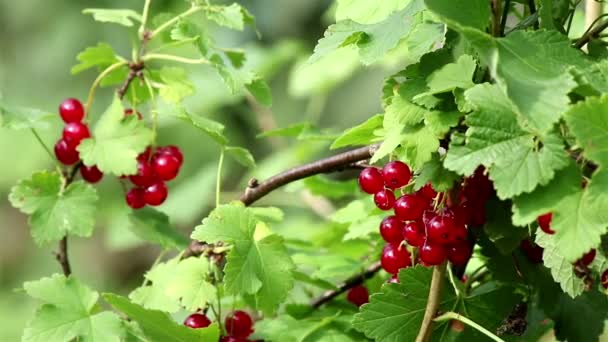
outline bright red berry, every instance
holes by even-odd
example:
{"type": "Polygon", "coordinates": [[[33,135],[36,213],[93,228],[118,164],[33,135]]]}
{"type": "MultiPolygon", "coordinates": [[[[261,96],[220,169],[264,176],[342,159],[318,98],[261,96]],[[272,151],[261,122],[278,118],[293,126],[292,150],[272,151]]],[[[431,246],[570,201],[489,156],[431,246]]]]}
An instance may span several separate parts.
{"type": "Polygon", "coordinates": [[[454,228],[455,223],[453,218],[447,215],[439,215],[431,219],[426,227],[426,234],[429,242],[436,243],[444,245],[450,243],[451,239],[451,234],[454,228]]]}
{"type": "Polygon", "coordinates": [[[221,336],[220,342],[249,342],[249,340],[245,338],[240,338],[232,336],[223,336],[222,338],[221,336]]]}
{"type": "Polygon", "coordinates": [[[78,122],[70,122],[65,125],[63,131],[63,139],[70,144],[74,146],[78,146],[82,140],[90,137],[90,133],[88,128],[85,124],[78,122]]]}
{"type": "Polygon", "coordinates": [[[454,224],[454,225],[450,233],[449,242],[447,243],[452,244],[456,244],[463,243],[467,241],[468,232],[466,228],[463,224],[456,222],[456,218],[454,224]]]}
{"type": "Polygon", "coordinates": [[[144,197],[144,190],[141,188],[132,188],[132,189],[128,191],[125,197],[127,203],[131,208],[135,209],[139,209],[145,206],[146,204],[144,197]]]}
{"type": "Polygon", "coordinates": [[[392,191],[387,189],[383,189],[378,192],[374,195],[374,201],[377,207],[382,210],[388,210],[392,209],[395,202],[395,197],[392,191]]]}
{"type": "Polygon", "coordinates": [[[591,249],[591,250],[582,256],[577,262],[577,263],[582,265],[586,267],[587,266],[588,266],[594,261],[596,254],[596,249],[591,249]]]}
{"type": "Polygon", "coordinates": [[[156,153],[157,154],[168,154],[173,156],[179,160],[181,166],[181,163],[182,165],[184,159],[183,155],[181,151],[177,146],[173,145],[170,145],[166,146],[157,148],[156,153]]]}
{"type": "Polygon", "coordinates": [[[396,274],[401,268],[405,268],[411,266],[411,258],[410,254],[405,246],[398,244],[391,243],[387,243],[384,248],[382,252],[381,261],[382,268],[387,272],[392,274],[396,274]]]}
{"type": "Polygon", "coordinates": [[[547,234],[556,234],[554,233],[556,232],[551,229],[550,225],[552,218],[552,213],[546,213],[546,214],[539,216],[537,219],[540,229],[547,234]]]}
{"type": "Polygon", "coordinates": [[[385,282],[390,283],[400,283],[399,279],[397,274],[394,274],[385,282]]]}
{"type": "Polygon", "coordinates": [[[383,178],[382,173],[378,168],[372,167],[367,167],[360,172],[358,180],[360,188],[365,192],[369,194],[374,194],[384,189],[384,182],[383,178]]]}
{"type": "Polygon", "coordinates": [[[416,221],[412,221],[405,223],[403,230],[402,235],[405,240],[410,246],[417,247],[421,246],[424,242],[425,238],[424,231],[416,221]]]}
{"type": "Polygon", "coordinates": [[[74,122],[80,122],[84,117],[84,109],[82,103],[78,100],[74,98],[68,98],[61,103],[59,107],[59,112],[61,117],[63,121],[67,123],[74,122]]]}
{"type": "Polygon", "coordinates": [[[138,162],[139,161],[143,161],[147,162],[151,160],[152,152],[151,148],[149,147],[147,147],[144,152],[140,153],[137,157],[138,162]]]}
{"type": "Polygon", "coordinates": [[[391,161],[384,166],[382,171],[384,183],[388,188],[395,189],[400,188],[408,184],[411,178],[411,172],[408,166],[404,163],[400,161],[391,161]]]}
{"type": "Polygon", "coordinates": [[[447,256],[449,261],[453,264],[458,266],[462,266],[466,264],[470,258],[472,253],[472,250],[468,242],[464,242],[458,244],[452,245],[448,247],[448,254],[447,256]]]}
{"type": "Polygon", "coordinates": [[[186,318],[183,324],[184,325],[190,328],[195,329],[204,328],[208,327],[211,323],[211,322],[206,315],[199,313],[193,313],[186,318]]]}
{"type": "Polygon", "coordinates": [[[359,285],[350,289],[347,293],[347,300],[358,307],[369,302],[369,295],[368,291],[366,287],[361,285],[359,285]]]}
{"type": "Polygon", "coordinates": [[[137,165],[137,173],[134,175],[130,175],[129,178],[134,185],[143,187],[147,186],[151,184],[155,181],[155,177],[154,170],[150,163],[145,160],[138,160],[137,165]]]}
{"type": "Polygon", "coordinates": [[[83,179],[88,182],[91,183],[96,183],[102,179],[103,177],[103,173],[94,165],[89,167],[84,165],[83,164],[80,168],[80,172],[83,179]]]}
{"type": "Polygon", "coordinates": [[[446,260],[447,256],[447,249],[442,245],[429,242],[431,241],[427,241],[419,248],[419,255],[421,262],[428,266],[432,266],[441,264],[446,260]]]}
{"type": "Polygon", "coordinates": [[[468,202],[464,201],[458,205],[452,208],[451,207],[453,214],[454,212],[454,219],[457,225],[467,225],[471,223],[472,212],[472,208],[468,202]]]}
{"type": "Polygon", "coordinates": [[[527,257],[530,262],[536,264],[542,263],[543,258],[543,253],[544,249],[535,243],[528,240],[522,240],[520,243],[520,247],[521,249],[527,257]]]}
{"type": "Polygon", "coordinates": [[[421,227],[421,228],[427,226],[433,218],[437,216],[438,215],[437,212],[436,212],[432,210],[425,210],[423,213],[422,220],[420,221],[424,224],[421,227]]]}
{"type": "Polygon", "coordinates": [[[65,165],[70,165],[74,164],[79,161],[79,154],[75,146],[71,145],[65,139],[61,139],[55,144],[54,149],[55,155],[60,162],[65,165]]]}
{"type": "MultiPolygon", "coordinates": [[[[124,112],[125,117],[132,115],[133,115],[134,112],[133,109],[129,108],[130,109],[125,109],[124,112]]],[[[142,120],[143,118],[142,114],[138,111],[136,113],[139,120],[142,120]]]]}
{"type": "Polygon", "coordinates": [[[225,324],[226,330],[230,336],[246,339],[253,331],[253,321],[251,317],[245,311],[237,310],[232,313],[225,318],[225,324]]]}
{"type": "Polygon", "coordinates": [[[386,242],[393,243],[400,243],[403,239],[403,235],[402,237],[404,226],[404,222],[400,220],[394,216],[388,216],[381,221],[380,228],[380,233],[382,237],[386,242]]]}
{"type": "Polygon", "coordinates": [[[604,271],[601,276],[601,282],[602,286],[606,289],[608,289],[608,269],[604,271]]]}
{"type": "Polygon", "coordinates": [[[427,183],[421,188],[417,191],[418,194],[423,197],[429,200],[434,200],[436,197],[438,193],[435,191],[430,183],[427,183]]]}
{"type": "Polygon", "coordinates": [[[157,181],[144,188],[144,195],[145,203],[152,206],[156,206],[160,205],[164,202],[167,197],[168,193],[168,189],[163,181],[157,181]]]}
{"type": "Polygon", "coordinates": [[[427,210],[428,202],[424,199],[414,194],[407,194],[409,195],[404,195],[397,199],[394,205],[394,211],[396,216],[400,219],[405,221],[416,220],[422,217],[424,210],[427,210]]]}
{"type": "Polygon", "coordinates": [[[174,179],[178,174],[181,164],[177,158],[171,155],[167,154],[155,154],[152,163],[155,174],[159,176],[162,180],[167,181],[174,179]]]}

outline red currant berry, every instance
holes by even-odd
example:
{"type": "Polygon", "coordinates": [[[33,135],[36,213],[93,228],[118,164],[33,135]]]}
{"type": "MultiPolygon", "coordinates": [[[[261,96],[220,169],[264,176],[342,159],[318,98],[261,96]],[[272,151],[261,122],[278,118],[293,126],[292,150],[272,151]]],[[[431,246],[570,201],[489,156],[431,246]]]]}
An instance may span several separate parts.
{"type": "Polygon", "coordinates": [[[211,322],[206,315],[199,313],[193,313],[186,318],[183,324],[184,325],[190,328],[195,329],[204,328],[208,327],[211,323],[211,322]]]}
{"type": "Polygon", "coordinates": [[[459,266],[463,266],[467,263],[471,256],[472,250],[468,243],[464,241],[464,243],[455,244],[448,247],[448,260],[453,264],[459,266]]]}
{"type": "Polygon", "coordinates": [[[61,103],[59,107],[59,112],[61,117],[63,121],[67,123],[74,122],[80,122],[84,117],[84,109],[82,104],[79,100],[72,98],[68,98],[61,103]]]}
{"type": "Polygon", "coordinates": [[[226,330],[230,336],[246,339],[253,331],[253,322],[251,317],[245,311],[237,310],[232,313],[225,318],[225,324],[226,330]]]}
{"type": "Polygon", "coordinates": [[[429,200],[433,200],[436,198],[437,194],[437,192],[435,191],[430,183],[426,183],[421,189],[419,189],[417,193],[423,197],[429,200]]]}
{"type": "Polygon", "coordinates": [[[451,234],[454,228],[455,224],[453,218],[447,215],[439,215],[431,219],[426,227],[426,234],[429,241],[430,242],[444,245],[450,243],[451,239],[451,234]]]}
{"type": "Polygon", "coordinates": [[[382,173],[380,170],[374,167],[369,167],[362,170],[360,174],[358,179],[360,188],[365,192],[369,194],[374,194],[384,189],[384,183],[382,173]]]}
{"type": "Polygon", "coordinates": [[[454,214],[454,219],[456,223],[457,224],[462,225],[466,225],[470,224],[471,219],[472,215],[472,209],[469,203],[465,201],[452,208],[452,210],[454,214]]]}
{"type": "Polygon", "coordinates": [[[404,228],[404,223],[400,220],[394,216],[388,216],[381,221],[380,228],[380,233],[382,237],[386,242],[393,243],[400,243],[403,239],[402,232],[404,228]]]}
{"type": "MultiPolygon", "coordinates": [[[[133,109],[129,108],[130,109],[125,109],[124,112],[125,117],[132,115],[133,115],[134,112],[133,109]]],[[[143,118],[142,114],[138,111],[136,113],[139,120],[142,120],[143,118]]]]}
{"type": "Polygon", "coordinates": [[[415,221],[410,221],[405,224],[403,230],[403,237],[410,246],[417,247],[421,246],[424,243],[425,237],[424,233],[419,224],[415,221]]]}
{"type": "Polygon", "coordinates": [[[382,210],[388,210],[392,209],[395,202],[395,197],[392,191],[385,189],[378,191],[374,196],[374,201],[377,207],[382,210]]]}
{"type": "Polygon", "coordinates": [[[426,241],[419,250],[419,255],[421,262],[428,266],[432,266],[441,264],[446,260],[447,256],[447,252],[446,248],[442,245],[433,243],[426,241]]]}
{"type": "Polygon", "coordinates": [[[405,268],[411,266],[411,257],[406,247],[399,244],[387,243],[384,248],[382,252],[381,261],[382,268],[387,272],[392,274],[396,274],[401,268],[405,268]]]}
{"type": "Polygon", "coordinates": [[[408,195],[404,195],[397,199],[394,205],[394,211],[396,216],[400,219],[405,221],[416,220],[422,217],[424,210],[426,210],[428,205],[427,201],[414,194],[410,194],[408,195]]]}
{"type": "Polygon", "coordinates": [[[582,256],[577,262],[577,263],[586,267],[590,265],[594,260],[596,255],[596,249],[591,249],[591,250],[582,256]]]}
{"type": "Polygon", "coordinates": [[[159,176],[162,180],[167,181],[174,179],[177,175],[179,171],[181,164],[177,158],[171,155],[167,154],[163,154],[157,155],[155,153],[152,163],[155,174],[159,176]]]}
{"type": "Polygon", "coordinates": [[[395,189],[400,188],[408,184],[411,178],[411,172],[408,166],[404,163],[400,161],[391,161],[384,166],[382,171],[384,183],[388,188],[395,189]]]}
{"type": "Polygon", "coordinates": [[[602,286],[606,289],[608,289],[608,269],[604,271],[601,276],[601,282],[602,286]]]}
{"type": "Polygon", "coordinates": [[[79,154],[75,147],[63,139],[61,139],[55,144],[54,149],[55,155],[60,162],[65,165],[70,165],[74,164],[79,161],[79,154]]]}
{"type": "Polygon", "coordinates": [[[173,145],[170,145],[166,146],[157,148],[156,153],[159,154],[167,154],[171,155],[179,160],[181,166],[181,163],[182,165],[184,159],[183,155],[181,151],[177,146],[173,145]]]}
{"type": "Polygon", "coordinates": [[[551,229],[550,225],[552,218],[552,213],[546,213],[546,214],[539,216],[537,219],[540,229],[547,234],[556,234],[554,233],[556,232],[551,229]]]}
{"type": "Polygon", "coordinates": [[[160,181],[157,181],[144,188],[144,195],[145,203],[152,206],[157,206],[162,204],[166,199],[168,194],[168,190],[164,182],[160,181]]]}
{"type": "Polygon", "coordinates": [[[66,124],[63,130],[63,139],[69,143],[74,146],[78,146],[78,145],[82,140],[90,137],[90,133],[88,128],[85,124],[78,122],[72,122],[66,124]]]}
{"type": "Polygon", "coordinates": [[[147,162],[151,160],[152,152],[150,147],[147,147],[144,152],[143,152],[137,156],[137,160],[147,162]]]}
{"type": "Polygon", "coordinates": [[[422,220],[421,220],[423,224],[421,227],[426,227],[430,222],[433,218],[437,216],[437,212],[436,212],[432,210],[425,210],[423,213],[422,220]]]}
{"type": "Polygon", "coordinates": [[[103,177],[103,173],[94,165],[89,167],[84,165],[83,164],[80,168],[80,172],[83,179],[88,182],[91,183],[96,183],[100,181],[103,177]]]}
{"type": "Polygon", "coordinates": [[[527,257],[530,262],[536,264],[542,263],[543,258],[543,248],[536,244],[528,240],[522,240],[520,243],[520,248],[524,253],[527,257]]]}
{"type": "Polygon", "coordinates": [[[350,289],[347,294],[347,300],[358,307],[369,302],[369,295],[368,291],[365,286],[359,285],[350,289]]]}
{"type": "Polygon", "coordinates": [[[152,166],[147,161],[143,160],[138,160],[137,167],[137,174],[129,176],[130,180],[134,185],[144,187],[152,184],[155,180],[154,170],[152,166]]]}
{"type": "Polygon", "coordinates": [[[397,274],[394,274],[385,282],[390,283],[400,283],[399,279],[397,274]]]}
{"type": "Polygon", "coordinates": [[[139,209],[145,206],[146,204],[144,197],[144,190],[140,188],[132,188],[132,189],[128,191],[125,198],[127,203],[131,208],[135,209],[139,209]]]}
{"type": "Polygon", "coordinates": [[[451,231],[450,230],[449,244],[458,244],[463,243],[467,241],[468,232],[465,226],[456,222],[455,222],[453,227],[451,231]]]}

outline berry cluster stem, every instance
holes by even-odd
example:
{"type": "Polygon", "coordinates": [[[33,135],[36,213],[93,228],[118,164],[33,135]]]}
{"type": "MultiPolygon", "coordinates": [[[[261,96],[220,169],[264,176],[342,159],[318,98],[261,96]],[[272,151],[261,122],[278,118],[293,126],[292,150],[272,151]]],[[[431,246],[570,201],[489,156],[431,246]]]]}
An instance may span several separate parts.
{"type": "Polygon", "coordinates": [[[468,325],[482,333],[487,336],[494,341],[499,342],[505,342],[505,341],[491,332],[475,322],[471,320],[466,317],[454,312],[448,312],[439,316],[434,319],[435,322],[439,322],[451,320],[457,320],[463,323],[468,325]]]}
{"type": "Polygon", "coordinates": [[[440,265],[433,267],[433,273],[425,312],[416,341],[417,342],[424,342],[428,341],[432,330],[432,323],[440,304],[441,298],[441,293],[446,272],[446,264],[445,262],[440,265]]]}
{"type": "Polygon", "coordinates": [[[225,150],[222,146],[220,153],[217,169],[216,181],[216,185],[215,204],[217,208],[220,205],[221,183],[221,177],[224,158],[225,150]]]}

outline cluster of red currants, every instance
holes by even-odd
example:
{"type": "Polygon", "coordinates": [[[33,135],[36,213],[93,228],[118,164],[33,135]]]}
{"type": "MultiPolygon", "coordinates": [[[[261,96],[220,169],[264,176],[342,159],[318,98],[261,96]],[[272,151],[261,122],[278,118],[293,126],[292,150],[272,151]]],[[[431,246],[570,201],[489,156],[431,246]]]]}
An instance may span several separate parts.
{"type": "Polygon", "coordinates": [[[139,209],[146,205],[157,206],[163,203],[168,195],[168,189],[165,183],[176,178],[183,162],[183,154],[177,146],[169,145],[170,146],[157,147],[154,151],[149,147],[141,154],[137,158],[137,174],[128,176],[131,183],[136,186],[128,191],[126,195],[126,201],[129,206],[134,209],[139,209]]]}
{"type": "MultiPolygon", "coordinates": [[[[220,340],[220,342],[246,342],[251,341],[247,338],[254,332],[253,327],[253,320],[245,311],[237,310],[228,315],[225,319],[225,328],[228,336],[223,336],[220,340]]],[[[193,329],[206,328],[212,323],[204,313],[198,312],[192,314],[186,318],[183,324],[188,327],[193,329]]]]}
{"type": "Polygon", "coordinates": [[[455,265],[466,265],[472,253],[472,245],[468,239],[468,226],[482,225],[485,221],[485,203],[493,193],[492,184],[480,169],[471,177],[466,179],[457,198],[457,203],[449,198],[444,198],[446,194],[436,192],[429,183],[414,193],[403,194],[397,199],[393,191],[406,187],[412,178],[411,169],[401,161],[391,161],[381,169],[373,167],[364,168],[359,176],[359,185],[364,192],[374,195],[374,202],[380,210],[393,210],[394,214],[384,218],[380,225],[380,234],[386,242],[381,258],[381,264],[384,270],[392,274],[391,282],[398,282],[396,275],[400,269],[412,266],[412,257],[405,244],[417,248],[418,259],[424,266],[441,265],[446,259],[455,265]]]}
{"type": "MultiPolygon", "coordinates": [[[[91,136],[88,126],[81,121],[84,119],[85,113],[82,103],[78,100],[73,98],[68,98],[61,103],[59,107],[59,113],[62,119],[65,123],[61,137],[54,146],[54,152],[58,161],[65,165],[73,165],[80,161],[80,157],[77,148],[81,141],[91,136]]],[[[81,165],[80,170],[82,178],[89,183],[96,183],[102,179],[103,174],[95,165],[91,166],[81,165]]]]}
{"type": "Polygon", "coordinates": [[[364,285],[358,285],[349,289],[347,293],[347,300],[354,305],[358,307],[369,302],[369,293],[367,289],[364,285]]]}
{"type": "MultiPolygon", "coordinates": [[[[592,249],[586,253],[578,260],[574,264],[575,269],[582,270],[584,272],[575,272],[576,275],[582,278],[586,276],[588,272],[585,272],[595,259],[597,253],[596,249],[592,249]]],[[[551,223],[553,215],[549,212],[542,215],[537,218],[539,228],[546,234],[552,235],[556,233],[551,227],[551,223]]],[[[542,255],[543,249],[537,245],[532,248],[536,247],[536,258],[530,261],[537,263],[542,262],[542,255]]],[[[601,274],[601,283],[604,288],[608,289],[608,269],[601,274]]],[[[531,248],[526,245],[531,245],[527,242],[525,247],[520,245],[529,258],[530,258],[528,250],[531,248]]]]}

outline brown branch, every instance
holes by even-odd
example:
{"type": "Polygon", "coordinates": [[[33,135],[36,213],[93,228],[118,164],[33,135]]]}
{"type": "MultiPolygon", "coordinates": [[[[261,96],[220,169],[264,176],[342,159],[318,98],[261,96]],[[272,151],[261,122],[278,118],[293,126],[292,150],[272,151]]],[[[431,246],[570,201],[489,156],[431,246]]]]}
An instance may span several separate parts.
{"type": "Polygon", "coordinates": [[[446,271],[446,263],[444,262],[443,264],[433,267],[433,271],[429,294],[424,315],[416,341],[417,342],[424,342],[428,341],[430,336],[432,323],[441,302],[441,293],[446,271]]]}
{"type": "Polygon", "coordinates": [[[71,275],[71,268],[68,256],[68,252],[67,248],[68,240],[66,234],[59,242],[58,250],[55,254],[56,259],[60,265],[62,269],[65,276],[67,277],[71,275]]]}
{"type": "Polygon", "coordinates": [[[319,297],[315,299],[311,302],[311,306],[315,309],[330,301],[341,294],[356,286],[362,284],[366,280],[370,278],[374,275],[381,269],[381,265],[379,261],[367,267],[364,273],[357,274],[349,278],[339,285],[337,289],[327,291],[319,297]]]}
{"type": "Polygon", "coordinates": [[[130,85],[134,79],[143,76],[142,72],[145,66],[143,62],[130,62],[129,65],[129,72],[127,77],[120,87],[118,88],[117,93],[120,99],[123,99],[130,85]]]}
{"type": "Polygon", "coordinates": [[[604,20],[604,21],[600,23],[596,26],[589,30],[574,43],[574,47],[580,49],[593,39],[597,38],[600,33],[607,28],[608,28],[608,20],[604,20]]]}
{"type": "Polygon", "coordinates": [[[269,193],[286,184],[315,175],[323,173],[328,173],[342,170],[357,162],[370,158],[379,145],[368,146],[352,150],[297,167],[288,170],[280,173],[262,182],[250,182],[245,192],[239,199],[247,206],[252,204],[269,193]]]}

